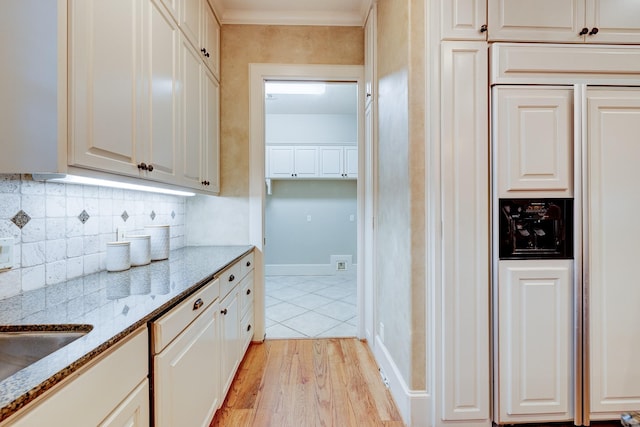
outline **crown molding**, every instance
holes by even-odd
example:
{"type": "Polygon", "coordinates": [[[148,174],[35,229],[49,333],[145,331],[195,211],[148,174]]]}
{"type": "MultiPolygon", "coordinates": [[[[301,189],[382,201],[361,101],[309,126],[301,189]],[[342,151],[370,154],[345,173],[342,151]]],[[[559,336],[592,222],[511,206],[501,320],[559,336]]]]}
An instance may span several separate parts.
{"type": "Polygon", "coordinates": [[[359,12],[348,13],[327,11],[317,12],[290,11],[286,12],[278,11],[254,10],[250,11],[246,10],[241,10],[227,9],[222,12],[221,24],[243,24],[266,25],[299,25],[322,26],[363,26],[367,15],[359,12]]]}

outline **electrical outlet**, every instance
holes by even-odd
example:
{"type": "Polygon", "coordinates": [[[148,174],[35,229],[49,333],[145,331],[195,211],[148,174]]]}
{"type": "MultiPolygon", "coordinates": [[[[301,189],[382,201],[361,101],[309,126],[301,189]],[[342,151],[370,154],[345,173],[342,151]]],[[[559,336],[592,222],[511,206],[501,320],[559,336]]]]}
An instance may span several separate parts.
{"type": "Polygon", "coordinates": [[[336,270],[340,271],[344,271],[347,270],[347,262],[343,260],[339,260],[341,261],[337,261],[336,266],[336,270]]]}
{"type": "Polygon", "coordinates": [[[356,221],[355,220],[355,215],[353,214],[352,213],[349,217],[349,221],[352,222],[356,221]]]}
{"type": "Polygon", "coordinates": [[[311,215],[307,215],[307,222],[311,222],[311,215]]]}
{"type": "Polygon", "coordinates": [[[385,336],[384,323],[380,322],[379,325],[379,335],[382,342],[384,343],[385,339],[385,336]]]}
{"type": "Polygon", "coordinates": [[[117,236],[116,240],[118,241],[122,241],[126,240],[127,228],[123,226],[117,228],[117,236]]]}
{"type": "Polygon", "coordinates": [[[14,238],[0,238],[0,270],[12,269],[13,265],[13,256],[14,238]]]}

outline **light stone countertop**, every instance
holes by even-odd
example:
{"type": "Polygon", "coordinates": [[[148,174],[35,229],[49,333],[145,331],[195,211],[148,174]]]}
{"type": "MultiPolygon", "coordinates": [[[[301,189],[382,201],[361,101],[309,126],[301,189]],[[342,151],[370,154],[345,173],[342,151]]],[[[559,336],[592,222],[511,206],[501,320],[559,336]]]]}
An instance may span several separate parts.
{"type": "Polygon", "coordinates": [[[171,252],[168,260],[154,262],[146,266],[134,267],[124,272],[100,272],[28,292],[0,301],[0,331],[9,330],[17,325],[91,325],[91,332],[0,382],[0,421],[17,411],[67,376],[149,321],[156,318],[211,280],[226,267],[252,250],[253,246],[207,246],[182,248],[171,252]]]}

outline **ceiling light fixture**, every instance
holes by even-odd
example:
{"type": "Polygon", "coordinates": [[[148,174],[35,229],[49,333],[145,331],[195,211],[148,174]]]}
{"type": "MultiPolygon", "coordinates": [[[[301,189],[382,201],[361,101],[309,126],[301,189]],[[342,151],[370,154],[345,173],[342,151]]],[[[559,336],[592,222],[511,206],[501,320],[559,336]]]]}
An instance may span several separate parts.
{"type": "Polygon", "coordinates": [[[53,173],[33,173],[32,176],[34,181],[46,181],[70,184],[72,184],[99,186],[149,192],[180,196],[195,196],[195,193],[191,192],[163,188],[129,183],[81,176],[53,173]]]}
{"type": "Polygon", "coordinates": [[[321,95],[325,93],[326,89],[325,83],[319,82],[265,82],[265,95],[280,94],[305,95],[321,95]]]}

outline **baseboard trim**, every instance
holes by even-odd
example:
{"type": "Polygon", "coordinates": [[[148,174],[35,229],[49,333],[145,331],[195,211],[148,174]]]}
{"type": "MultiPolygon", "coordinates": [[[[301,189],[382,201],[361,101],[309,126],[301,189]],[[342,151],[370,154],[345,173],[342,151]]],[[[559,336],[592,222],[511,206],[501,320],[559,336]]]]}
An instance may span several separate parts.
{"type": "Polygon", "coordinates": [[[289,275],[294,276],[316,275],[320,276],[333,275],[344,275],[355,274],[358,265],[354,264],[349,265],[349,269],[345,271],[337,271],[332,264],[271,264],[269,265],[265,265],[265,276],[276,276],[281,275],[285,276],[289,275]]]}
{"type": "Polygon", "coordinates": [[[426,391],[420,390],[421,391],[410,390],[403,378],[398,368],[384,344],[376,334],[376,342],[373,351],[376,361],[384,373],[388,382],[391,394],[397,406],[404,423],[410,427],[427,427],[430,425],[429,420],[429,410],[431,403],[431,397],[426,391]]]}

